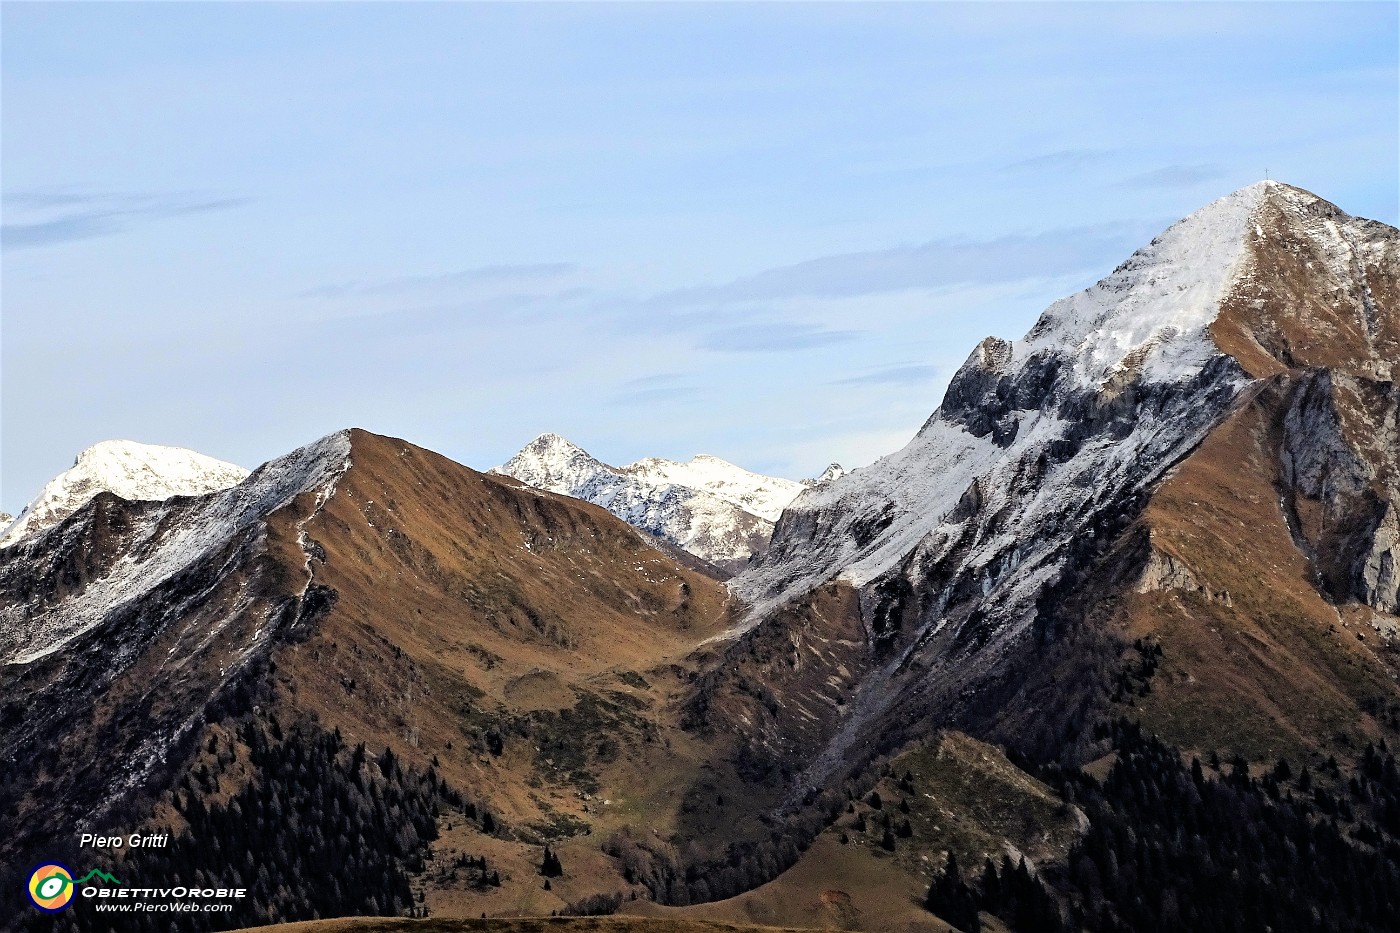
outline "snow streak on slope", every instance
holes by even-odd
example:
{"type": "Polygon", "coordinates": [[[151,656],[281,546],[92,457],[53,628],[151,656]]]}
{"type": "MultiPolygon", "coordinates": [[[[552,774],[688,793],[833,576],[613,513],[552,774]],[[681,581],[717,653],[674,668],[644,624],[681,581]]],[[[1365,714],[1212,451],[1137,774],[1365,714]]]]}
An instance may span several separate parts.
{"type": "MultiPolygon", "coordinates": [[[[348,432],[338,432],[264,465],[237,485],[196,499],[169,501],[136,513],[132,527],[124,531],[127,543],[117,561],[96,578],[49,604],[16,603],[0,608],[0,663],[26,663],[57,651],[74,638],[101,623],[109,614],[181,573],[304,492],[318,490],[323,501],[349,464],[350,444],[348,432]]],[[[29,573],[37,579],[56,579],[59,575],[57,566],[32,566],[29,561],[47,553],[50,562],[63,560],[89,530],[79,515],[48,530],[31,535],[6,550],[0,573],[29,573]],[[50,540],[54,535],[74,538],[72,547],[50,540]]]]}
{"type": "Polygon", "coordinates": [[[1290,198],[1303,193],[1276,183],[1260,182],[1239,190],[1174,224],[1093,287],[1051,304],[1025,339],[1014,344],[1007,367],[1020,369],[1035,353],[1050,350],[1070,356],[1078,385],[1094,389],[1111,377],[1139,372],[1149,382],[1171,382],[1191,378],[1218,351],[1204,331],[1218,313],[1227,290],[1238,278],[1254,216],[1266,192],[1290,198]]]}
{"type": "Polygon", "coordinates": [[[652,457],[620,468],[608,466],[558,435],[545,433],[530,443],[513,458],[490,472],[508,475],[534,487],[583,499],[605,508],[623,520],[722,568],[734,570],[746,563],[751,554],[765,546],[775,520],[786,504],[804,487],[800,483],[753,473],[719,459],[701,454],[686,464],[652,457]]]}
{"type": "Polygon", "coordinates": [[[1056,577],[1061,547],[1075,534],[1084,534],[1100,505],[1142,488],[1194,445],[1249,380],[1212,342],[1208,329],[1224,299],[1246,271],[1246,238],[1263,198],[1317,200],[1305,192],[1275,183],[1257,183],[1213,203],[1172,226],[1091,288],[1050,305],[1024,340],[1013,343],[989,337],[978,346],[952,381],[942,405],[904,450],[803,493],[787,508],[768,551],[730,584],[752,607],[751,624],[772,608],[836,576],[861,588],[914,564],[928,567],[956,554],[957,573],[990,596],[1004,580],[1010,587],[998,596],[1023,615],[1041,587],[1056,577]]]}
{"type": "Polygon", "coordinates": [[[73,467],[53,478],[0,537],[0,547],[8,546],[25,537],[52,527],[77,510],[99,492],[106,491],[130,501],[161,501],[176,496],[193,496],[205,494],[234,486],[249,475],[245,469],[186,449],[142,444],[119,439],[97,443],[79,454],[73,467]]]}

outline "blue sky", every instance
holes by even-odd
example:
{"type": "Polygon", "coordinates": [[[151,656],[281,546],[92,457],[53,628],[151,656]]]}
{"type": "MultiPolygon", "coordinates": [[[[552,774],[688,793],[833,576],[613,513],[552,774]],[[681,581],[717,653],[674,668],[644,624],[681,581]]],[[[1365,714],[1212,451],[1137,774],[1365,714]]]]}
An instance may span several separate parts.
{"type": "Polygon", "coordinates": [[[483,4],[5,4],[0,7],[0,185],[3,189],[3,392],[0,507],[13,512],[83,447],[112,436],[189,447],[250,467],[345,425],[401,436],[482,469],[499,462],[542,430],[561,432],[610,462],[708,452],[762,471],[800,478],[835,460],[858,465],[901,446],[936,406],[947,379],[983,335],[1020,336],[1049,301],[1093,282],[1173,219],[1269,173],[1392,225],[1400,212],[1400,29],[1396,4],[483,4]]]}

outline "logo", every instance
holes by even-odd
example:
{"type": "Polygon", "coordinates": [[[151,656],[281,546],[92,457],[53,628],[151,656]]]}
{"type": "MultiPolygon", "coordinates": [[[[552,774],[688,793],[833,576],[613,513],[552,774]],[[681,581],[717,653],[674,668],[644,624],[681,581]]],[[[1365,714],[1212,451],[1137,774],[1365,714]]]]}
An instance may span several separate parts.
{"type": "Polygon", "coordinates": [[[51,913],[58,913],[69,907],[74,895],[73,871],[60,863],[52,862],[37,866],[29,877],[27,891],[32,902],[39,910],[51,913]]]}
{"type": "Polygon", "coordinates": [[[49,913],[61,912],[70,906],[77,887],[96,878],[107,884],[120,886],[121,882],[111,875],[98,869],[93,869],[81,878],[75,880],[71,869],[61,863],[49,862],[36,867],[29,877],[27,888],[29,898],[36,908],[49,913]]]}

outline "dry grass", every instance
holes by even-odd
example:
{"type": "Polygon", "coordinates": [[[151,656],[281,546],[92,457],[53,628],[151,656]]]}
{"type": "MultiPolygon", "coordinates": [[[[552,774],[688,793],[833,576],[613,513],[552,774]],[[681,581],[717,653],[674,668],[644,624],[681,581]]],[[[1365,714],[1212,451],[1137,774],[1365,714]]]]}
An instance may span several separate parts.
{"type": "Polygon", "coordinates": [[[683,908],[667,908],[648,903],[639,908],[661,918],[700,918],[737,924],[758,924],[809,929],[834,929],[889,933],[943,933],[953,929],[923,909],[922,900],[928,885],[870,849],[839,844],[833,834],[821,835],[794,866],[766,885],[726,900],[683,908]]]}
{"type": "Polygon", "coordinates": [[[673,917],[608,916],[600,917],[566,918],[562,917],[523,918],[452,919],[434,918],[418,920],[386,918],[346,918],[250,928],[239,933],[250,933],[255,930],[261,933],[781,933],[789,928],[733,924],[673,917]]]}
{"type": "MultiPolygon", "coordinates": [[[[875,785],[884,806],[877,812],[863,799],[853,804],[868,826],[864,833],[855,829],[856,814],[844,814],[816,839],[795,865],[769,883],[728,900],[678,909],[645,904],[632,908],[660,916],[700,917],[740,924],[744,922],[889,933],[951,930],[921,907],[933,871],[941,868],[948,851],[955,851],[964,867],[976,867],[985,856],[999,859],[1003,853],[1016,853],[1042,865],[1062,859],[1080,830],[1081,817],[1043,785],[1012,765],[996,748],[952,731],[906,752],[892,762],[893,774],[875,785]],[[880,816],[887,811],[896,826],[906,817],[899,807],[901,799],[908,802],[912,837],[898,839],[894,854],[882,849],[880,816]],[[915,792],[904,792],[897,782],[909,772],[915,792]]],[[[1001,929],[990,919],[988,930],[1001,929]]]]}
{"type": "Polygon", "coordinates": [[[1345,282],[1328,279],[1328,264],[1315,242],[1274,204],[1265,204],[1259,221],[1265,237],[1248,241],[1254,257],[1250,278],[1224,305],[1210,332],[1217,345],[1237,359],[1252,376],[1267,377],[1306,367],[1328,367],[1354,373],[1367,372],[1378,360],[1384,364],[1400,359],[1400,283],[1397,279],[1394,238],[1388,246],[1389,261],[1365,264],[1366,283],[1377,309],[1374,333],[1366,329],[1365,295],[1345,282]]]}
{"type": "Polygon", "coordinates": [[[1314,568],[1294,542],[1280,505],[1276,421],[1285,389],[1273,386],[1229,419],[1157,490],[1144,516],[1154,548],[1188,567],[1200,588],[1156,590],[1128,596],[1122,614],[1129,637],[1153,637],[1166,652],[1148,696],[1134,699],[1135,713],[1169,741],[1193,750],[1239,751],[1255,762],[1315,754],[1341,745],[1361,743],[1380,732],[1379,725],[1362,710],[1393,701],[1397,694],[1388,664],[1373,642],[1356,639],[1338,612],[1319,592],[1314,568]]]}
{"type": "MultiPolygon", "coordinates": [[[[695,645],[730,624],[725,586],[652,547],[636,531],[595,506],[476,472],[406,442],[355,431],[352,436],[351,468],[303,531],[326,555],[310,564],[316,583],[334,588],[339,598],[309,638],[277,653],[279,695],[289,715],[308,713],[375,752],[387,746],[420,769],[432,765],[453,785],[486,805],[509,829],[490,838],[458,819],[436,847],[441,855],[461,852],[487,857],[505,883],[497,889],[419,879],[434,912],[545,915],[584,895],[630,890],[599,846],[604,837],[626,824],[667,832],[676,827],[683,791],[718,750],[676,729],[676,697],[689,686],[695,645]],[[546,840],[557,849],[567,871],[546,893],[535,869],[546,840]]],[[[290,516],[271,528],[269,550],[292,553],[299,529],[290,516]]]]}

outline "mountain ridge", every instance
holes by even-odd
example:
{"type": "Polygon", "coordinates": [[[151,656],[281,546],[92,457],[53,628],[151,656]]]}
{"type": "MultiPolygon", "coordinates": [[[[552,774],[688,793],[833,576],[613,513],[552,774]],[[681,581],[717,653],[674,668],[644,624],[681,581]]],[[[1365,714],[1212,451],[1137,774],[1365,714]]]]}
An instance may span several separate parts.
{"type": "MultiPolygon", "coordinates": [[[[1247,434],[1296,438],[1286,464],[1260,471],[1260,481],[1282,489],[1266,498],[1298,504],[1266,519],[1280,530],[1276,553],[1250,553],[1262,580],[1269,564],[1300,548],[1326,602],[1361,605],[1384,629],[1393,615],[1395,480],[1397,391],[1389,378],[1400,350],[1394,294],[1400,271],[1395,228],[1354,218],[1307,192],[1271,181],[1244,188],[1180,221],[1091,289],[1050,305],[1024,342],[985,339],[953,378],[942,404],[906,448],[795,500],[780,519],[769,547],[730,586],[752,608],[731,633],[735,658],[783,613],[821,599],[823,586],[854,587],[875,667],[833,741],[805,775],[812,782],[910,731],[871,742],[872,723],[933,718],[1049,754],[1055,732],[1067,759],[1082,760],[1095,743],[1071,724],[1088,713],[1032,703],[1016,678],[1058,668],[1040,656],[1063,651],[1086,685],[1102,684],[1102,667],[1116,664],[1123,632],[1157,633],[1168,611],[1128,595],[1156,560],[1150,506],[1187,462],[1221,456],[1219,445],[1202,446],[1241,417],[1253,417],[1247,434]],[[1088,582],[1121,613],[1112,622],[1071,597],[1088,582]],[[1068,631],[1098,631],[1093,651],[1076,656],[1065,645],[1068,631]],[[1232,338],[1251,370],[1215,342],[1217,332],[1232,338]],[[1193,290],[1176,286],[1204,261],[1204,280],[1193,290]],[[993,696],[1028,713],[1002,715],[993,696]],[[1335,567],[1320,566],[1316,554],[1336,554],[1335,567]]],[[[1304,669],[1320,668],[1335,710],[1393,704],[1393,661],[1376,641],[1322,648],[1303,630],[1271,636],[1304,669]]],[[[1191,726],[1174,711],[1172,739],[1199,748],[1207,738],[1258,747],[1269,732],[1290,749],[1330,743],[1302,722],[1303,708],[1263,710],[1235,734],[1191,726]]],[[[1170,559],[1208,578],[1214,558],[1197,537],[1170,559]]],[[[1259,605],[1321,619],[1302,590],[1295,608],[1260,597],[1259,605]]],[[[1085,698],[1100,716],[1113,708],[1111,682],[1085,698]]],[[[1374,735],[1381,722],[1361,713],[1360,732],[1374,735]]],[[[1270,459],[1278,454],[1251,440],[1251,457],[1270,459]]],[[[1199,682],[1205,668],[1182,668],[1180,677],[1199,682]]],[[[1186,704],[1190,691],[1171,691],[1186,704]]],[[[1217,486],[1211,497],[1234,495],[1217,486]]]]}
{"type": "Polygon", "coordinates": [[[488,471],[513,477],[529,485],[592,502],[646,532],[667,541],[729,573],[745,565],[754,553],[762,550],[783,507],[806,488],[802,483],[756,474],[714,456],[701,454],[684,463],[651,456],[621,467],[609,466],[557,434],[547,433],[535,438],[509,461],[488,471]]]}
{"type": "Polygon", "coordinates": [[[100,492],[107,492],[132,501],[160,501],[175,496],[194,496],[225,489],[242,481],[250,473],[245,469],[187,449],[145,444],[122,440],[109,440],[90,446],[78,454],[72,467],[50,480],[16,517],[6,522],[0,530],[0,548],[7,547],[28,536],[37,534],[57,524],[100,492]]]}

